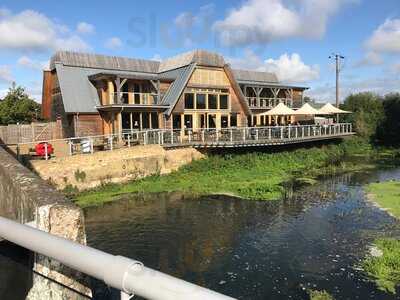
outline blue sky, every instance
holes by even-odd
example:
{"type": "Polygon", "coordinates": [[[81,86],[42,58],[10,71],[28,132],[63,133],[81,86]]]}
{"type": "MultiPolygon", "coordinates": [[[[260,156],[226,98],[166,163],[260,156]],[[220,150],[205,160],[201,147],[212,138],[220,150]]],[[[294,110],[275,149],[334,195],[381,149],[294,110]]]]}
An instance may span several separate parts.
{"type": "Polygon", "coordinates": [[[341,75],[342,85],[342,97],[355,92],[370,90],[381,94],[400,90],[400,0],[254,0],[232,1],[121,1],[116,2],[102,1],[66,1],[62,4],[58,1],[13,1],[3,0],[0,5],[0,97],[6,92],[12,81],[24,86],[31,95],[40,102],[42,82],[42,69],[45,68],[52,53],[62,49],[159,60],[192,49],[205,49],[220,52],[233,67],[275,72],[282,81],[306,85],[310,87],[309,95],[319,100],[334,102],[334,67],[328,56],[333,52],[339,52],[346,57],[341,75]]]}

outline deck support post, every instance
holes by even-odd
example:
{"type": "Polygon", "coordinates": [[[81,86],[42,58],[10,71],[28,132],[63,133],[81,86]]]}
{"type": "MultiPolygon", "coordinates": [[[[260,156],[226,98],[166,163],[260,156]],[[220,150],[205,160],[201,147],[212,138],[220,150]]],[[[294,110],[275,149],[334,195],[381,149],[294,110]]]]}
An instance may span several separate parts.
{"type": "Polygon", "coordinates": [[[259,138],[259,131],[260,130],[256,129],[256,138],[257,142],[259,138]]]}
{"type": "Polygon", "coordinates": [[[94,152],[94,143],[92,137],[90,140],[90,151],[92,155],[94,152]]]}
{"type": "Polygon", "coordinates": [[[304,127],[302,127],[302,138],[304,138],[304,127]]]}
{"type": "Polygon", "coordinates": [[[216,142],[220,141],[219,140],[219,132],[217,128],[216,130],[216,142]]]}
{"type": "Polygon", "coordinates": [[[296,127],[295,130],[295,137],[297,140],[298,136],[298,129],[300,128],[296,127]]]}
{"type": "Polygon", "coordinates": [[[243,141],[247,140],[246,139],[246,130],[244,127],[243,132],[243,141]]]}
{"type": "Polygon", "coordinates": [[[190,144],[192,139],[191,136],[191,132],[189,129],[188,136],[188,140],[190,144]]]}
{"type": "Polygon", "coordinates": [[[268,139],[271,140],[271,128],[268,128],[268,139]]]}
{"type": "Polygon", "coordinates": [[[128,144],[129,149],[131,147],[130,134],[128,134],[127,138],[128,144]]]}
{"type": "Polygon", "coordinates": [[[201,135],[202,141],[203,143],[205,140],[205,132],[203,128],[201,135]]]}
{"type": "Polygon", "coordinates": [[[233,132],[231,128],[230,131],[230,141],[233,142],[233,132]]]}
{"type": "Polygon", "coordinates": [[[73,150],[72,141],[70,140],[68,141],[69,147],[69,155],[72,156],[73,152],[73,150]]]}
{"type": "Polygon", "coordinates": [[[283,140],[283,127],[281,127],[280,130],[280,139],[283,140]]]}

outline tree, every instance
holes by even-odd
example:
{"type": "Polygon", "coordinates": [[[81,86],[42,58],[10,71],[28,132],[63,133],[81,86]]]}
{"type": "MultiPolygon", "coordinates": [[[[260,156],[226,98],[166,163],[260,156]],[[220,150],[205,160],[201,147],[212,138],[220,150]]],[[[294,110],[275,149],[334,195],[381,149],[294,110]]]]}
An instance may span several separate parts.
{"type": "Polygon", "coordinates": [[[370,139],[375,139],[377,130],[378,127],[384,118],[384,112],[382,100],[378,95],[368,92],[353,94],[349,96],[345,99],[344,103],[341,107],[345,110],[353,112],[347,116],[343,117],[343,121],[351,122],[356,132],[361,136],[370,139]]]}
{"type": "Polygon", "coordinates": [[[377,137],[379,140],[381,142],[388,145],[400,145],[400,93],[392,93],[388,94],[384,97],[383,104],[384,114],[385,116],[380,125],[377,132],[377,137]]]}
{"type": "Polygon", "coordinates": [[[29,123],[37,119],[40,115],[41,105],[36,102],[32,99],[28,95],[23,87],[16,86],[14,82],[7,94],[1,102],[0,100],[0,124],[3,125],[21,123],[29,123]]]}

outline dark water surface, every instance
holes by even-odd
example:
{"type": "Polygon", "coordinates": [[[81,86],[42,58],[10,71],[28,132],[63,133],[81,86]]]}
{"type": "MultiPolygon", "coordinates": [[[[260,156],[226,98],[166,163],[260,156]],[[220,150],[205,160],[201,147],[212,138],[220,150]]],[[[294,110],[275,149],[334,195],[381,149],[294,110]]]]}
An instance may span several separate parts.
{"type": "MultiPolygon", "coordinates": [[[[367,247],[376,237],[387,236],[400,237],[400,223],[366,201],[362,186],[369,182],[400,177],[400,169],[393,169],[325,178],[314,186],[304,187],[291,193],[285,200],[270,202],[240,200],[228,197],[206,197],[198,198],[184,197],[178,193],[172,194],[148,195],[140,198],[133,196],[122,201],[86,210],[86,220],[89,245],[111,253],[130,257],[141,261],[148,266],[240,299],[308,299],[305,291],[309,289],[326,290],[337,299],[398,299],[394,296],[380,291],[355,268],[367,252],[367,247]]],[[[96,299],[110,299],[115,294],[99,282],[94,282],[96,299]]]]}

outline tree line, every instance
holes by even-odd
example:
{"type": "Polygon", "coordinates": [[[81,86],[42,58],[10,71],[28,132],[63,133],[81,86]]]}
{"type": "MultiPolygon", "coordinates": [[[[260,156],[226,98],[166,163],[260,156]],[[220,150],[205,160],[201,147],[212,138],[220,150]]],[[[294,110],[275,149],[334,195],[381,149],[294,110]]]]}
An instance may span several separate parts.
{"type": "Polygon", "coordinates": [[[370,140],[371,142],[391,146],[400,146],[400,93],[390,93],[383,96],[368,92],[349,95],[341,106],[342,109],[351,111],[353,113],[343,117],[343,121],[351,122],[358,135],[370,140]]]}
{"type": "Polygon", "coordinates": [[[5,97],[2,99],[0,99],[0,125],[16,124],[19,123],[19,124],[30,123],[39,119],[41,115],[41,105],[31,98],[26,92],[24,88],[13,83],[5,97]]]}

